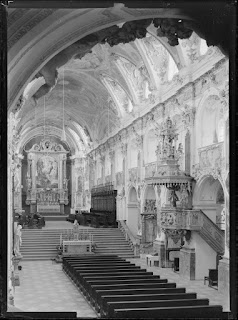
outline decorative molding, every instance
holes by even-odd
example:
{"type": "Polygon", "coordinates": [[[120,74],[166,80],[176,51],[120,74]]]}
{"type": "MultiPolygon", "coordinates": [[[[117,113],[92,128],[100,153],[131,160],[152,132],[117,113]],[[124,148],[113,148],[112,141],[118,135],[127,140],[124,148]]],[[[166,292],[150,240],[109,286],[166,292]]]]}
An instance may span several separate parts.
{"type": "Polygon", "coordinates": [[[215,179],[222,178],[222,174],[224,165],[224,159],[222,158],[223,142],[219,143],[218,143],[204,147],[198,149],[199,157],[199,163],[194,165],[193,164],[193,169],[192,173],[193,177],[197,180],[201,179],[202,176],[207,175],[212,175],[215,179]]]}
{"type": "Polygon", "coordinates": [[[34,144],[31,149],[25,151],[29,153],[31,152],[52,153],[69,153],[69,151],[65,150],[63,146],[62,145],[51,141],[52,140],[47,139],[43,139],[39,144],[34,144]]]}
{"type": "Polygon", "coordinates": [[[145,200],[144,209],[144,213],[149,214],[156,215],[157,211],[156,202],[156,200],[152,199],[147,199],[145,200]]]}

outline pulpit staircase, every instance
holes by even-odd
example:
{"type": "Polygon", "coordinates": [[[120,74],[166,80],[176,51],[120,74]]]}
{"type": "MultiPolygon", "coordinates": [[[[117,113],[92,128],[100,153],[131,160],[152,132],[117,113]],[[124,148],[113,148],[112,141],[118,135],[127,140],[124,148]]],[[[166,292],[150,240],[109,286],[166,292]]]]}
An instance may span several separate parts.
{"type": "Polygon", "coordinates": [[[196,230],[203,239],[210,245],[213,250],[222,255],[224,254],[225,246],[225,235],[224,230],[221,230],[205,213],[201,210],[199,211],[201,223],[200,224],[200,228],[196,230]]]}
{"type": "Polygon", "coordinates": [[[225,244],[225,237],[224,230],[222,230],[201,210],[194,209],[192,210],[182,210],[178,209],[176,210],[172,210],[168,208],[163,208],[162,228],[170,230],[189,230],[193,232],[197,232],[201,238],[203,238],[212,249],[219,254],[224,254],[225,244]]]}
{"type": "MultiPolygon", "coordinates": [[[[24,261],[28,260],[49,260],[56,257],[57,253],[57,247],[60,243],[60,234],[63,233],[71,232],[73,229],[46,229],[22,229],[22,245],[20,249],[24,261]]],[[[81,229],[85,232],[91,233],[93,236],[93,240],[96,245],[95,252],[97,254],[114,254],[124,258],[130,258],[134,257],[134,253],[129,244],[120,230],[116,228],[85,228],[81,229]]]]}

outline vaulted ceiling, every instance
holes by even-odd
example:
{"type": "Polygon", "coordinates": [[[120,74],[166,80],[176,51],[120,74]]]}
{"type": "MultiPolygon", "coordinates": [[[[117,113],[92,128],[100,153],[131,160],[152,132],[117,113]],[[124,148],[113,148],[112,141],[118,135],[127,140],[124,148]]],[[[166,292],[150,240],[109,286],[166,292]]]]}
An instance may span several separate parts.
{"type": "MultiPolygon", "coordinates": [[[[180,22],[191,19],[182,14],[179,9],[129,9],[119,5],[111,8],[83,9],[9,9],[8,24],[9,111],[17,112],[18,122],[18,131],[22,136],[22,141],[27,142],[34,135],[42,135],[45,130],[51,135],[61,135],[64,120],[67,136],[79,150],[89,151],[93,147],[104,139],[122,128],[124,124],[133,120],[143,109],[156,103],[160,87],[170,81],[177,72],[190,64],[191,60],[186,48],[186,40],[179,40],[179,46],[169,46],[167,37],[157,37],[157,30],[152,22],[153,17],[166,17],[175,19],[180,22]],[[133,20],[145,21],[147,33],[145,37],[113,45],[108,41],[94,41],[92,37],[89,48],[80,42],[86,36],[96,32],[98,38],[102,37],[100,32],[113,26],[123,28],[124,22],[133,20]],[[47,90],[42,94],[42,90],[48,86],[47,90]],[[75,44],[79,44],[75,52],[75,44]]],[[[194,32],[191,37],[193,45],[193,55],[200,56],[201,40],[194,32]]]]}

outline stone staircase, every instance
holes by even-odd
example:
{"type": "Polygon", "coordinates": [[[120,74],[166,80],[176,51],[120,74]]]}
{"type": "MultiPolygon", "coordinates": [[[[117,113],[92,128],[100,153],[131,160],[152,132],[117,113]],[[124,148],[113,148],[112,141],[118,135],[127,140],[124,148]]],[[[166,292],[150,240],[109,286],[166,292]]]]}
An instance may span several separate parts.
{"type": "MultiPolygon", "coordinates": [[[[28,260],[49,260],[56,257],[57,253],[56,247],[60,244],[60,233],[72,232],[72,229],[48,229],[44,228],[42,229],[22,229],[22,245],[20,249],[24,261],[28,260]]],[[[82,228],[82,232],[87,232],[93,234],[93,240],[96,245],[95,254],[114,254],[124,258],[130,258],[134,257],[133,252],[129,244],[120,230],[116,228],[82,228]]]]}

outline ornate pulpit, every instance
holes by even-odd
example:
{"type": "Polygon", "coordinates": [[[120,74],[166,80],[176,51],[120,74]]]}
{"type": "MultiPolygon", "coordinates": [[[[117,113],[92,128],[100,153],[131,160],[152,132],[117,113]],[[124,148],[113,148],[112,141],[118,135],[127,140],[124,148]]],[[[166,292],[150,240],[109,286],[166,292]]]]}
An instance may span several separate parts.
{"type": "Polygon", "coordinates": [[[66,163],[68,150],[67,152],[62,145],[51,141],[50,139],[44,139],[38,144],[34,144],[31,149],[27,150],[26,149],[28,165],[26,178],[27,184],[27,193],[26,204],[30,206],[30,213],[64,213],[64,205],[68,204],[68,180],[66,176],[66,163]]]}

